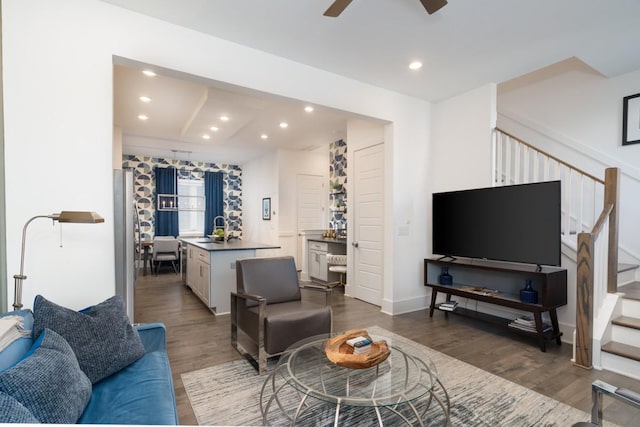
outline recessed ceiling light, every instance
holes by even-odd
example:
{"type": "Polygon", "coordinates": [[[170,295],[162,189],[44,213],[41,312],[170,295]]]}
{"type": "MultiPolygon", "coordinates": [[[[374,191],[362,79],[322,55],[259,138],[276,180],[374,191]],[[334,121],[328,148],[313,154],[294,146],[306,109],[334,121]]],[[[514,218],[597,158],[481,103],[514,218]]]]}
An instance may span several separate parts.
{"type": "Polygon", "coordinates": [[[311,106],[305,106],[304,110],[309,113],[310,113],[314,111],[314,108],[311,106]]]}
{"type": "Polygon", "coordinates": [[[139,98],[141,102],[147,103],[151,102],[151,98],[147,96],[140,96],[139,98]]]}
{"type": "Polygon", "coordinates": [[[226,115],[222,115],[219,117],[221,121],[225,121],[223,122],[229,121],[229,117],[226,115]]]}
{"type": "Polygon", "coordinates": [[[260,138],[264,140],[268,139],[268,135],[266,134],[261,134],[260,138]]]}
{"type": "Polygon", "coordinates": [[[210,135],[207,134],[203,134],[202,137],[203,139],[208,140],[210,139],[210,135]]]}
{"type": "Polygon", "coordinates": [[[280,127],[284,129],[288,127],[288,123],[286,122],[281,122],[279,125],[280,127]]]}
{"type": "Polygon", "coordinates": [[[409,69],[413,70],[417,70],[421,68],[423,64],[419,61],[414,61],[409,64],[409,69]]]}
{"type": "Polygon", "coordinates": [[[215,126],[211,126],[210,129],[211,131],[216,132],[220,129],[219,128],[215,126]]]}
{"type": "Polygon", "coordinates": [[[139,116],[138,114],[138,119],[144,121],[148,120],[148,116],[144,115],[145,114],[140,114],[139,116]]]}
{"type": "Polygon", "coordinates": [[[142,71],[143,74],[149,77],[153,77],[157,75],[154,71],[146,69],[142,71]]]}

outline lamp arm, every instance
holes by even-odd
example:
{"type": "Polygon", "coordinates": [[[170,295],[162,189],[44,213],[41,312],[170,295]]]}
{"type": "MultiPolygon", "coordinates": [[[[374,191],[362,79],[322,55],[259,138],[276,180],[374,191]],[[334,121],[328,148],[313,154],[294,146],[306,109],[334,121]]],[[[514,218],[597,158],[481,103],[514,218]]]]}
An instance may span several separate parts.
{"type": "Polygon", "coordinates": [[[15,284],[14,295],[14,302],[13,304],[14,310],[18,310],[22,308],[21,298],[22,294],[22,282],[27,278],[24,274],[24,264],[26,240],[26,235],[27,229],[30,223],[34,220],[40,218],[46,218],[51,219],[55,222],[58,218],[59,214],[54,214],[50,215],[41,215],[35,216],[28,220],[23,227],[22,240],[21,254],[20,271],[18,275],[14,275],[15,284]]]}

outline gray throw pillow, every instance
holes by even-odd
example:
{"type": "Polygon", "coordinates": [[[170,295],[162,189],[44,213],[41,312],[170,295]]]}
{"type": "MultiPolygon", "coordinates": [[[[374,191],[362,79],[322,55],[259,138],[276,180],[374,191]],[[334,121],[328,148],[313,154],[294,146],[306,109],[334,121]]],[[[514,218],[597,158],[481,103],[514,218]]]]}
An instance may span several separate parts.
{"type": "Polygon", "coordinates": [[[34,321],[33,334],[36,339],[45,328],[51,329],[66,339],[73,350],[81,368],[93,384],[119,371],[143,356],[145,352],[143,345],[137,331],[131,325],[125,311],[124,301],[121,296],[114,296],[97,305],[88,308],[79,312],[59,306],[39,295],[35,297],[34,308],[34,321]]]}
{"type": "Polygon", "coordinates": [[[29,414],[38,421],[44,423],[58,423],[69,424],[74,423],[79,419],[90,399],[92,391],[92,384],[80,368],[72,349],[64,339],[53,331],[46,329],[23,358],[12,367],[0,373],[0,390],[16,401],[3,397],[0,404],[0,408],[11,408],[15,417],[22,422],[33,422],[29,414]]]}

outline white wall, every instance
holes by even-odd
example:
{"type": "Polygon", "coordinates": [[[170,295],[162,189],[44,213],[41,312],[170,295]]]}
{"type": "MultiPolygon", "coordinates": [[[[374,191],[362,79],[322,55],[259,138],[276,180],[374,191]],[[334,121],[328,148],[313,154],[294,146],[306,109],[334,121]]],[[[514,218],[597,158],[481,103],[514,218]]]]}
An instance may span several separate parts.
{"type": "Polygon", "coordinates": [[[286,150],[279,150],[247,163],[243,167],[243,227],[245,240],[262,243],[276,244],[282,246],[280,250],[263,251],[260,256],[277,255],[286,255],[297,256],[297,174],[303,174],[321,175],[328,181],[329,159],[327,142],[327,147],[310,152],[301,152],[286,150]],[[264,197],[271,197],[272,212],[271,221],[262,220],[261,202],[264,197]]]}
{"type": "Polygon", "coordinates": [[[640,92],[640,70],[613,78],[606,78],[578,64],[571,67],[558,68],[558,72],[543,79],[533,79],[531,84],[517,86],[509,91],[500,91],[498,99],[499,127],[582,169],[604,179],[605,167],[621,167],[620,228],[621,261],[625,261],[628,256],[640,259],[640,201],[640,144],[622,146],[622,97],[640,92]]]}
{"type": "Polygon", "coordinates": [[[487,187],[492,186],[492,130],[496,121],[496,85],[490,84],[433,105],[432,145],[430,155],[430,178],[433,191],[438,192],[487,187]]]}
{"type": "Polygon", "coordinates": [[[243,173],[242,181],[243,185],[242,199],[243,203],[243,239],[249,241],[270,244],[277,244],[280,217],[278,208],[279,192],[278,153],[274,152],[242,165],[243,173]],[[262,198],[271,197],[272,211],[275,210],[275,214],[272,212],[271,220],[262,220],[262,198]]]}
{"type": "Polygon", "coordinates": [[[112,178],[113,122],[112,91],[113,55],[276,94],[361,114],[393,122],[393,138],[385,141],[389,194],[385,207],[388,213],[386,250],[392,250],[385,259],[385,285],[393,287],[394,302],[421,294],[422,260],[427,252],[425,211],[426,189],[426,148],[429,141],[429,103],[378,88],[131,12],[94,0],[4,0],[3,5],[3,23],[5,128],[7,260],[9,270],[18,271],[21,227],[33,215],[68,209],[96,210],[106,218],[103,225],[65,225],[64,230],[64,248],[57,248],[58,232],[44,221],[34,223],[30,229],[24,300],[29,307],[35,293],[42,293],[60,304],[80,308],[114,294],[112,178]],[[395,210],[405,211],[410,206],[411,228],[409,238],[396,236],[395,210]],[[46,178],[31,171],[47,171],[46,178]]]}

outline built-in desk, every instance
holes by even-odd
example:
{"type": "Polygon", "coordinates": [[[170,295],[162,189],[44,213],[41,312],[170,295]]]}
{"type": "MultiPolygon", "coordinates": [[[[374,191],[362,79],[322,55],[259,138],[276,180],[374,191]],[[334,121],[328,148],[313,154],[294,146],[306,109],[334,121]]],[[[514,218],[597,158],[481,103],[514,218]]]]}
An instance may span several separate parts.
{"type": "Polygon", "coordinates": [[[346,254],[346,239],[308,238],[308,245],[309,275],[312,280],[324,283],[334,282],[339,280],[338,274],[328,270],[328,265],[326,259],[327,253],[336,254],[346,254]]]}

